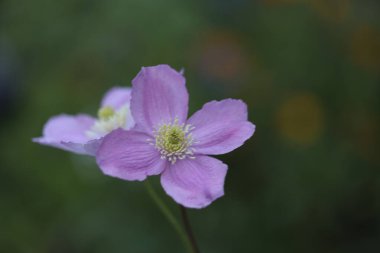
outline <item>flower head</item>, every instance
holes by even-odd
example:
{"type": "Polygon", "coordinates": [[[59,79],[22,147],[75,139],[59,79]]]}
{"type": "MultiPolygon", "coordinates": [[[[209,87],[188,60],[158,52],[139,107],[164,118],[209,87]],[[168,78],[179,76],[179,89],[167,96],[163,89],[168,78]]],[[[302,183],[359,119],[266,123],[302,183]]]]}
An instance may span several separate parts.
{"type": "Polygon", "coordinates": [[[224,194],[224,182],[228,166],[216,159],[209,156],[227,153],[237,148],[253,135],[255,126],[247,120],[247,109],[245,103],[240,100],[230,99],[209,102],[187,120],[188,102],[188,95],[185,85],[185,78],[167,65],[159,65],[152,67],[144,67],[132,82],[133,86],[131,104],[131,112],[136,123],[135,127],[128,131],[117,129],[105,137],[96,154],[97,163],[105,174],[127,180],[144,180],[147,176],[161,174],[161,183],[165,191],[177,202],[187,207],[196,208],[203,208],[224,194]]]}
{"type": "Polygon", "coordinates": [[[105,135],[118,128],[129,129],[134,126],[134,121],[130,112],[130,108],[131,90],[128,88],[114,87],[106,93],[101,103],[101,106],[98,112],[98,118],[96,118],[83,114],[73,116],[64,114],[53,117],[45,124],[42,137],[34,138],[33,141],[45,145],[51,146],[80,154],[94,155],[102,140],[105,135]]]}

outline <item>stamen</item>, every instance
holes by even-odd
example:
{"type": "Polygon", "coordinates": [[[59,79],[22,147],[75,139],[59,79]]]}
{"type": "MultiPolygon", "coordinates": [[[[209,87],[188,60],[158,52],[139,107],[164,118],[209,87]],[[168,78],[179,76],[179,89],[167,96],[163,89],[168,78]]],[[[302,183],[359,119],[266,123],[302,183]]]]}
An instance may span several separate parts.
{"type": "Polygon", "coordinates": [[[165,123],[160,125],[153,133],[155,137],[155,140],[147,140],[150,144],[154,145],[161,155],[161,159],[166,159],[173,164],[178,160],[189,158],[194,159],[194,149],[190,147],[194,142],[191,132],[194,128],[189,124],[178,124],[178,118],[175,118],[172,123],[165,123]]]}
{"type": "Polygon", "coordinates": [[[98,118],[95,122],[93,126],[85,133],[89,138],[96,139],[104,136],[110,132],[118,128],[127,128],[129,123],[132,121],[129,106],[125,105],[116,111],[111,107],[107,106],[100,108],[98,112],[98,118]]]}
{"type": "Polygon", "coordinates": [[[114,109],[113,108],[109,106],[107,106],[100,108],[98,111],[98,118],[104,120],[106,120],[113,116],[115,113],[114,109]]]}

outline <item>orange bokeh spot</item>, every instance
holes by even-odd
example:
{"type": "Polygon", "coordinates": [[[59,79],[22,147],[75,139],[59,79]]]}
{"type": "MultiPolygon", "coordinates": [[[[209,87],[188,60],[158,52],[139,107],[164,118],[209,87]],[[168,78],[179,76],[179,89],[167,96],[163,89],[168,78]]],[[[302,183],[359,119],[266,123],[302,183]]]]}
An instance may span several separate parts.
{"type": "Polygon", "coordinates": [[[350,49],[351,57],[354,63],[367,70],[376,72],[380,70],[380,32],[371,27],[367,25],[363,25],[355,30],[352,34],[351,39],[350,49]]]}
{"type": "Polygon", "coordinates": [[[193,58],[198,66],[201,68],[204,73],[213,78],[223,81],[232,81],[240,78],[244,73],[247,68],[248,62],[240,39],[234,34],[227,31],[209,31],[202,36],[200,41],[197,42],[193,58]]]}
{"type": "Polygon", "coordinates": [[[349,14],[350,6],[350,1],[348,0],[313,0],[309,1],[310,6],[320,15],[320,16],[328,21],[335,23],[339,23],[344,21],[348,15],[349,14]]]}
{"type": "Polygon", "coordinates": [[[363,158],[376,163],[380,163],[380,158],[378,154],[378,149],[379,131],[379,119],[377,115],[367,110],[351,110],[350,114],[352,118],[356,118],[354,122],[350,122],[349,129],[350,129],[348,137],[353,140],[354,147],[357,153],[363,158]]]}
{"type": "Polygon", "coordinates": [[[314,94],[308,93],[300,93],[292,96],[283,102],[277,112],[276,117],[277,128],[282,137],[298,144],[305,145],[313,144],[321,135],[324,127],[325,120],[323,111],[320,100],[314,94]]]}
{"type": "Polygon", "coordinates": [[[299,0],[262,0],[263,3],[267,5],[273,5],[271,6],[280,5],[284,5],[298,3],[301,1],[299,0]]]}

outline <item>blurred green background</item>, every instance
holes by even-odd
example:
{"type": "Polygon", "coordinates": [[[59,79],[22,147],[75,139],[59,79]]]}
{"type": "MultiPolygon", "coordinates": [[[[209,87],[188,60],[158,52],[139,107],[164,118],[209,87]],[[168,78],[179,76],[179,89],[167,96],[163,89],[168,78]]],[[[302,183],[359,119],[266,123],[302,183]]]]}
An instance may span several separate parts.
{"type": "MultiPolygon", "coordinates": [[[[91,157],[80,156],[31,143],[31,138],[41,135],[43,125],[50,116],[64,112],[72,114],[80,112],[96,114],[102,94],[113,85],[128,85],[141,67],[167,63],[177,69],[184,68],[190,95],[190,113],[194,112],[211,99],[240,98],[247,102],[251,119],[257,126],[256,134],[243,147],[219,158],[229,165],[224,197],[203,210],[190,210],[190,216],[202,253],[243,252],[306,252],[351,253],[380,252],[380,159],[379,155],[380,63],[380,2],[376,0],[233,0],[160,1],[148,0],[74,0],[58,1],[36,0],[1,0],[0,8],[0,252],[11,253],[142,252],[184,252],[181,241],[148,196],[142,183],[123,181],[103,176],[91,157]]],[[[178,211],[172,200],[163,193],[156,176],[149,180],[173,210],[178,211]]]]}

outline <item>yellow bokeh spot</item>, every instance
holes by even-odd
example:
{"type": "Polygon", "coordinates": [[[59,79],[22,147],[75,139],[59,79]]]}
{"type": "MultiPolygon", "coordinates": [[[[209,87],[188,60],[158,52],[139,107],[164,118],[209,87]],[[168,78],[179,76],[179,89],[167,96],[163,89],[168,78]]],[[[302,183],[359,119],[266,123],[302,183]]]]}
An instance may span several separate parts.
{"type": "Polygon", "coordinates": [[[301,145],[311,145],[321,136],[324,126],[324,113],[319,99],[314,94],[308,93],[299,93],[301,94],[296,94],[285,100],[280,106],[276,114],[276,121],[279,133],[284,138],[301,145]]]}

